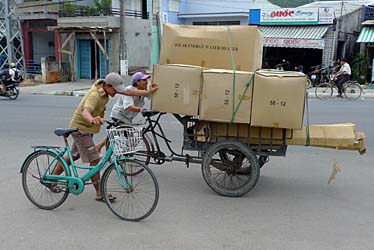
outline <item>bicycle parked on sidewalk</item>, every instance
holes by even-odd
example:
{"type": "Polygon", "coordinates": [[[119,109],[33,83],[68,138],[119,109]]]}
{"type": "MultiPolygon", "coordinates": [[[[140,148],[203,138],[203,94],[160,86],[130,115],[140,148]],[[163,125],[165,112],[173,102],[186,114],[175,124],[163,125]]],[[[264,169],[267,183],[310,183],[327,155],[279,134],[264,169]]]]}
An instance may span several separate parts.
{"type": "Polygon", "coordinates": [[[58,136],[63,136],[65,144],[64,148],[45,146],[34,146],[34,151],[26,159],[21,167],[23,189],[27,197],[33,204],[39,208],[49,210],[56,208],[64,202],[70,193],[77,195],[84,191],[84,186],[88,184],[88,180],[101,170],[106,168],[100,182],[100,190],[108,207],[115,215],[124,220],[131,221],[139,221],[147,217],[152,214],[156,207],[159,199],[159,188],[158,183],[154,174],[147,166],[130,156],[141,147],[142,139],[142,128],[124,128],[122,129],[112,128],[112,123],[108,122],[107,132],[110,144],[103,159],[95,166],[83,166],[74,163],[71,150],[67,139],[71,133],[78,130],[74,128],[62,129],[56,129],[54,133],[58,136]],[[54,170],[59,164],[63,169],[62,175],[53,175],[54,170]],[[77,169],[84,169],[89,171],[81,177],[79,175],[77,169]],[[69,166],[63,157],[66,152],[72,164],[69,166]],[[116,201],[110,201],[112,196],[116,197],[116,201]]]}
{"type": "MultiPolygon", "coordinates": [[[[330,81],[321,83],[315,88],[315,94],[318,99],[322,100],[326,100],[332,97],[334,92],[334,88],[337,92],[338,89],[336,81],[336,77],[332,75],[330,75],[330,81]]],[[[358,82],[349,80],[350,81],[344,82],[342,87],[342,91],[345,97],[350,100],[356,100],[360,98],[362,94],[362,88],[358,82]]]]}

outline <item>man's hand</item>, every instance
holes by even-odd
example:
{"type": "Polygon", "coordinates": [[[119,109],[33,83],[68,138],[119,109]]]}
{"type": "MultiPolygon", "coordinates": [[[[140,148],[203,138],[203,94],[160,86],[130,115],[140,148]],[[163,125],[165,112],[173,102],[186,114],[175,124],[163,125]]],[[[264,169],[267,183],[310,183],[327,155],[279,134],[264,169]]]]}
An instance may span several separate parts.
{"type": "Polygon", "coordinates": [[[91,124],[95,125],[99,125],[103,124],[104,120],[102,117],[98,116],[94,117],[91,121],[91,124]]]}
{"type": "Polygon", "coordinates": [[[155,83],[153,81],[148,91],[150,95],[151,94],[152,94],[156,92],[158,88],[158,85],[155,83]]]}

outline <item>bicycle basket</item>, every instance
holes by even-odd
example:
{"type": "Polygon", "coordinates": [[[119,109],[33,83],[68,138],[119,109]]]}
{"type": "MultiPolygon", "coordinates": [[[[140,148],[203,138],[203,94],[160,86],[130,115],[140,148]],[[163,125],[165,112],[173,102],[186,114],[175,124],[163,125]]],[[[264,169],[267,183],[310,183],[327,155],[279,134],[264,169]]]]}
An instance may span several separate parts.
{"type": "Polygon", "coordinates": [[[110,142],[113,148],[113,150],[114,154],[118,156],[133,153],[140,150],[144,149],[144,145],[142,137],[142,127],[131,127],[133,128],[107,129],[107,134],[110,142]]]}

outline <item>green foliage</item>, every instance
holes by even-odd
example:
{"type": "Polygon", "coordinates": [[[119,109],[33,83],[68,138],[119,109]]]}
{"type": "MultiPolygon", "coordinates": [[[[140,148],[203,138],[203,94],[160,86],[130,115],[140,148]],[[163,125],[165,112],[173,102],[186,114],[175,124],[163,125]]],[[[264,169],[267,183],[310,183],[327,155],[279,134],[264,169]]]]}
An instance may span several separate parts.
{"type": "Polygon", "coordinates": [[[278,5],[285,8],[291,8],[296,7],[307,4],[313,2],[313,0],[270,0],[268,1],[274,4],[278,5]]]}
{"type": "Polygon", "coordinates": [[[352,62],[352,80],[356,80],[357,81],[361,84],[364,84],[366,81],[366,77],[368,66],[365,59],[365,55],[363,53],[359,53],[354,59],[352,62]]]}
{"type": "Polygon", "coordinates": [[[63,9],[62,9],[64,12],[73,13],[81,12],[86,14],[87,15],[109,14],[111,9],[111,4],[112,4],[111,0],[94,0],[94,6],[89,6],[79,5],[69,2],[65,2],[63,5],[63,9]]]}

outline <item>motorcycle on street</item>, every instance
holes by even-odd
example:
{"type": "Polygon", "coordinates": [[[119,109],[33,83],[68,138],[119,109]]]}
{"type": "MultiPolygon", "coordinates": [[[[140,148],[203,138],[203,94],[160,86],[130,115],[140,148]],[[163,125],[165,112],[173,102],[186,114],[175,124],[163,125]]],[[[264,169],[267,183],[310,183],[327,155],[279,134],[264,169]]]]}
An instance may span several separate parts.
{"type": "MultiPolygon", "coordinates": [[[[19,89],[18,87],[19,83],[23,80],[21,77],[20,79],[16,81],[12,81],[12,83],[8,84],[6,87],[6,92],[3,92],[0,87],[0,96],[9,98],[9,99],[13,100],[17,99],[17,98],[19,94],[19,89]]],[[[0,84],[2,84],[5,79],[0,79],[0,84]]]]}

